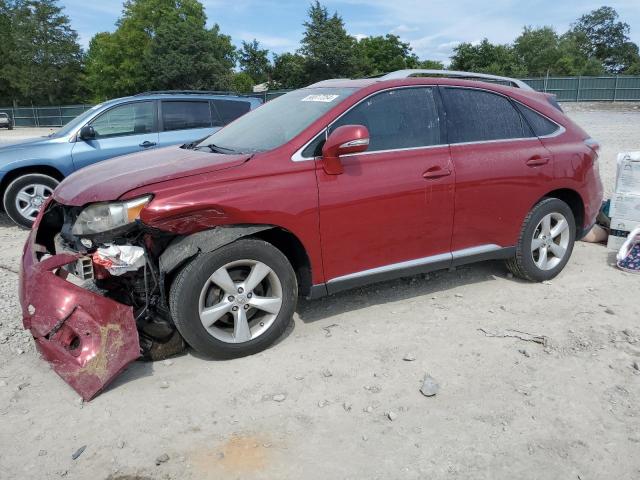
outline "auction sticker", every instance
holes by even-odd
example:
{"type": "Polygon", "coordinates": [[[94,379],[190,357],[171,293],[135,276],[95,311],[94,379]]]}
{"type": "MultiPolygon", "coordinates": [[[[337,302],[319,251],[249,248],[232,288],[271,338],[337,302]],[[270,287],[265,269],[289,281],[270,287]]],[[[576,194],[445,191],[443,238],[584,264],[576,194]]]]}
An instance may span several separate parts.
{"type": "Polygon", "coordinates": [[[337,98],[339,97],[339,95],[331,94],[312,94],[303,98],[301,101],[308,102],[323,102],[327,103],[331,102],[337,98]]]}

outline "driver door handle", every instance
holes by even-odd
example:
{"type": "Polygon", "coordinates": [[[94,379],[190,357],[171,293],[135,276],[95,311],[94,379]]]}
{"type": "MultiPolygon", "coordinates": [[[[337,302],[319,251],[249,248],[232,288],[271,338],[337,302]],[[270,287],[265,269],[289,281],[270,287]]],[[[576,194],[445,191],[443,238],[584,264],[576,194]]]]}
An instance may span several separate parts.
{"type": "Polygon", "coordinates": [[[142,143],[138,145],[143,148],[148,148],[156,145],[156,143],[155,142],[145,141],[142,143]]]}
{"type": "Polygon", "coordinates": [[[426,179],[435,179],[450,175],[451,171],[449,167],[442,167],[437,165],[431,167],[424,172],[422,176],[426,179]]]}

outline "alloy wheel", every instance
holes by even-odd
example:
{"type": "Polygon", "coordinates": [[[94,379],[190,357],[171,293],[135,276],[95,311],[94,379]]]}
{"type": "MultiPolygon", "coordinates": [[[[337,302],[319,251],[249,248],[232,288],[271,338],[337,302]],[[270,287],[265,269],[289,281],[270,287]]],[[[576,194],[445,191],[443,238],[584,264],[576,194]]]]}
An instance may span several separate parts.
{"type": "Polygon", "coordinates": [[[283,294],[281,282],[274,270],[263,262],[247,259],[231,262],[217,269],[207,280],[202,288],[199,299],[199,314],[202,324],[209,334],[221,341],[228,343],[243,343],[259,337],[273,324],[282,306],[283,294]]]}
{"type": "Polygon", "coordinates": [[[40,184],[28,184],[21,188],[18,192],[15,198],[15,206],[19,213],[26,219],[30,221],[34,220],[48,197],[52,196],[53,189],[46,185],[40,184]]]}
{"type": "Polygon", "coordinates": [[[534,262],[537,267],[542,270],[550,270],[556,267],[563,259],[566,255],[568,250],[570,238],[570,233],[569,224],[565,216],[557,212],[546,214],[541,220],[534,231],[531,246],[531,254],[534,262]]]}

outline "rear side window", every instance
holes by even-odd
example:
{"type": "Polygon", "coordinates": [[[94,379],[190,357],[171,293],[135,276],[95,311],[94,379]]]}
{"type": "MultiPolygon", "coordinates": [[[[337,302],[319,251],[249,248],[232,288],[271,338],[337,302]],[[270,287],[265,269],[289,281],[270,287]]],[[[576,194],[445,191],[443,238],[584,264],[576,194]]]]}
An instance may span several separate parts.
{"type": "Polygon", "coordinates": [[[163,130],[167,131],[191,129],[212,127],[210,107],[207,101],[202,102],[194,101],[162,101],[162,112],[163,130]]]}
{"type": "Polygon", "coordinates": [[[396,89],[379,93],[364,100],[331,125],[331,132],[341,125],[363,125],[368,128],[370,137],[369,151],[389,150],[427,146],[441,144],[440,122],[433,88],[420,88],[396,89]]]}
{"type": "Polygon", "coordinates": [[[473,142],[527,137],[531,136],[524,128],[520,114],[506,97],[482,90],[455,88],[443,88],[447,113],[447,126],[449,143],[456,143],[473,142]]]}
{"type": "Polygon", "coordinates": [[[517,103],[517,106],[536,136],[544,136],[554,134],[559,128],[559,126],[533,110],[521,104],[517,103]]]}
{"type": "Polygon", "coordinates": [[[214,119],[214,126],[218,126],[220,127],[226,125],[247,112],[251,109],[251,103],[246,101],[226,100],[219,99],[221,100],[212,100],[212,104],[215,112],[214,119]]]}

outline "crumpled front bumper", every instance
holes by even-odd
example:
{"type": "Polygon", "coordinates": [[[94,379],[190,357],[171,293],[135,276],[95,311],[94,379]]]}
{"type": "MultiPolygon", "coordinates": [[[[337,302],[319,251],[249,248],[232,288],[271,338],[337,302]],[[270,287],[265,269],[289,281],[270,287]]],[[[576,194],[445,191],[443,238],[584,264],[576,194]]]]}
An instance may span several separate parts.
{"type": "Polygon", "coordinates": [[[24,328],[30,330],[44,359],[48,361],[56,372],[86,400],[91,399],[119,374],[128,364],[140,357],[140,345],[132,308],[88,290],[67,281],[61,267],[76,261],[78,255],[60,254],[38,261],[36,253],[43,248],[34,243],[37,226],[37,222],[25,245],[21,266],[19,292],[24,328]]]}

